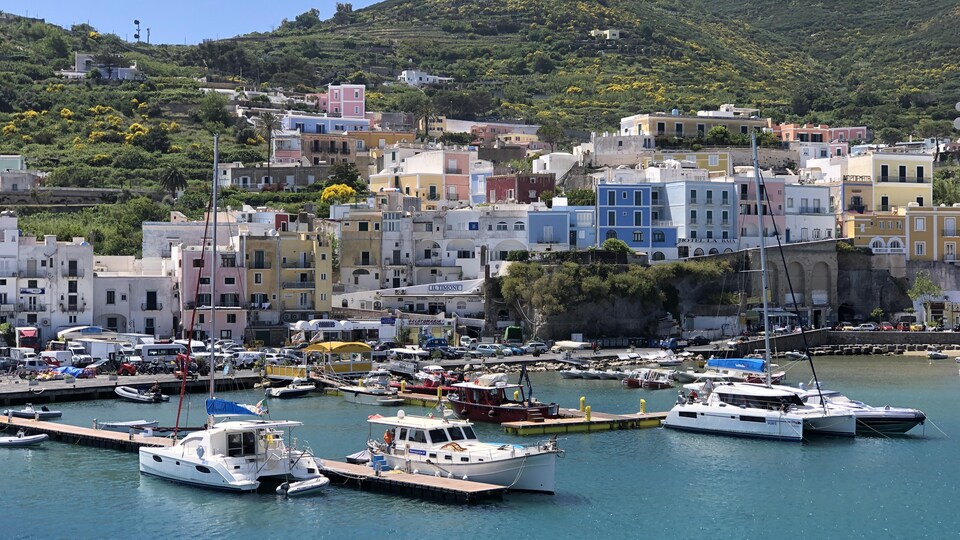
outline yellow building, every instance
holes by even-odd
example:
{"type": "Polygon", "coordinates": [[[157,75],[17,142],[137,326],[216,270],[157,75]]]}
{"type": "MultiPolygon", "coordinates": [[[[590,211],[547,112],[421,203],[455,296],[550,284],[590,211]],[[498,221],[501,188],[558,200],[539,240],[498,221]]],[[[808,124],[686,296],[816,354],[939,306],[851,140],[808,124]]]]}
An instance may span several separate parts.
{"type": "Polygon", "coordinates": [[[707,151],[670,152],[656,151],[648,156],[644,156],[641,161],[644,169],[652,162],[662,162],[667,160],[686,161],[690,161],[696,163],[696,168],[706,170],[711,173],[720,173],[728,176],[733,174],[733,161],[729,152],[707,151]]]}
{"type": "Polygon", "coordinates": [[[442,206],[456,206],[458,199],[448,200],[444,194],[445,180],[445,175],[436,173],[400,173],[396,174],[384,174],[370,175],[370,189],[374,194],[382,190],[398,189],[401,194],[421,199],[421,207],[425,210],[438,210],[442,206]]]}
{"type": "Polygon", "coordinates": [[[382,248],[382,214],[377,211],[352,211],[340,220],[340,280],[346,293],[355,291],[380,289],[382,248]]]}
{"type": "Polygon", "coordinates": [[[844,222],[844,229],[847,236],[853,238],[855,246],[869,248],[876,254],[905,254],[907,260],[915,260],[953,262],[957,260],[957,247],[960,240],[957,224],[960,220],[960,205],[951,206],[925,207],[918,206],[910,202],[907,206],[898,208],[895,212],[866,215],[848,215],[844,222]]]}
{"type": "Polygon", "coordinates": [[[843,208],[847,211],[874,212],[891,212],[912,202],[921,207],[932,203],[933,156],[927,154],[906,152],[893,149],[882,149],[850,158],[847,163],[847,173],[843,178],[843,208]]]}
{"type": "Polygon", "coordinates": [[[685,115],[678,112],[641,114],[620,118],[620,135],[687,138],[704,137],[715,127],[725,127],[730,134],[746,134],[765,129],[772,129],[772,120],[768,118],[760,118],[758,109],[736,107],[731,104],[724,104],[716,111],[697,111],[697,115],[685,115]]]}

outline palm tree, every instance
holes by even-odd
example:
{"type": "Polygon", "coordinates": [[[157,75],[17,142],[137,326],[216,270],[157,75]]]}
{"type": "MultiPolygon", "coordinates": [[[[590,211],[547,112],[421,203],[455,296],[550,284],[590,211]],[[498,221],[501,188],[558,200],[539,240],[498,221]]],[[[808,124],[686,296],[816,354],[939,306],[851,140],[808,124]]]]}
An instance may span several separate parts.
{"type": "Polygon", "coordinates": [[[164,190],[170,192],[173,197],[176,197],[177,191],[185,189],[187,186],[187,177],[177,166],[168,166],[161,174],[159,181],[164,190]]]}
{"type": "Polygon", "coordinates": [[[258,118],[257,131],[266,141],[267,147],[267,175],[270,179],[271,183],[273,182],[270,168],[272,160],[272,140],[274,132],[281,128],[281,120],[279,116],[269,111],[260,114],[258,118]]]}

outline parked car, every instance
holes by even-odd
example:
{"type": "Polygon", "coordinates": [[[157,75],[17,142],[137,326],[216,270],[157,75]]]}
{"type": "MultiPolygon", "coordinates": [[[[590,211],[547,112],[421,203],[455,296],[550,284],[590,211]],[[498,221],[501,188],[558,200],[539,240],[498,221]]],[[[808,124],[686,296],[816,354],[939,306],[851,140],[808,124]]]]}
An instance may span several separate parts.
{"type": "Polygon", "coordinates": [[[852,323],[846,322],[842,322],[837,325],[837,330],[844,331],[853,331],[857,330],[858,327],[852,323]]]}
{"type": "Polygon", "coordinates": [[[101,359],[87,366],[87,369],[91,369],[95,370],[97,374],[109,374],[114,373],[118,375],[128,375],[132,376],[137,374],[137,369],[135,365],[127,362],[122,362],[116,359],[101,359]]]}
{"type": "Polygon", "coordinates": [[[699,336],[693,336],[687,340],[689,346],[702,346],[711,344],[711,339],[701,335],[697,335],[699,336]]]}
{"type": "Polygon", "coordinates": [[[660,348],[665,350],[669,349],[673,352],[679,351],[683,349],[687,346],[687,341],[674,337],[664,339],[660,343],[660,348]]]}
{"type": "Polygon", "coordinates": [[[925,325],[922,323],[917,322],[915,323],[911,323],[910,326],[910,331],[925,331],[926,329],[925,325]]]}
{"type": "Polygon", "coordinates": [[[735,347],[744,342],[748,341],[748,337],[740,335],[742,336],[737,336],[728,341],[727,340],[727,345],[731,347],[735,347]]]}
{"type": "Polygon", "coordinates": [[[549,349],[545,343],[537,341],[531,341],[522,347],[524,353],[528,354],[541,353],[546,353],[549,349]]]}
{"type": "Polygon", "coordinates": [[[880,323],[878,330],[883,331],[893,331],[896,329],[893,324],[887,321],[885,321],[880,323]]]}
{"type": "Polygon", "coordinates": [[[10,372],[16,370],[17,364],[17,360],[10,357],[0,357],[0,372],[10,372]]]}
{"type": "Polygon", "coordinates": [[[486,344],[482,343],[478,344],[476,348],[470,351],[471,357],[475,358],[496,356],[499,347],[494,344],[486,344]]]}
{"type": "Polygon", "coordinates": [[[874,323],[868,322],[867,323],[863,323],[858,326],[857,329],[859,331],[876,331],[878,326],[874,323]]]}
{"type": "Polygon", "coordinates": [[[472,337],[464,336],[459,337],[459,343],[461,347],[467,348],[471,348],[471,345],[476,343],[477,339],[472,337]]]}

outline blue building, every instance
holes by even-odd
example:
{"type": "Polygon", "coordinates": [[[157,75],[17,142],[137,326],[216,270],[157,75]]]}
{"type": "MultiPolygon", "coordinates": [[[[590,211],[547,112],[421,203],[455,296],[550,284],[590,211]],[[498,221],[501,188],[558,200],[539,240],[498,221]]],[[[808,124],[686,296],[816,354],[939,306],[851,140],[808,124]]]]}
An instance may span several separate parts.
{"type": "Polygon", "coordinates": [[[652,260],[666,260],[670,254],[675,253],[677,237],[677,228],[673,223],[663,221],[659,214],[663,196],[660,186],[649,184],[611,184],[601,183],[596,187],[597,227],[597,246],[601,245],[608,239],[615,238],[623,241],[634,250],[647,252],[652,260]],[[658,206],[655,214],[653,208],[653,199],[657,199],[658,206]],[[654,220],[653,215],[657,215],[658,219],[654,220]]]}
{"type": "Polygon", "coordinates": [[[285,130],[294,130],[304,133],[331,134],[341,134],[360,131],[370,131],[370,121],[364,118],[359,119],[313,115],[299,115],[291,113],[282,118],[281,127],[285,130]]]}

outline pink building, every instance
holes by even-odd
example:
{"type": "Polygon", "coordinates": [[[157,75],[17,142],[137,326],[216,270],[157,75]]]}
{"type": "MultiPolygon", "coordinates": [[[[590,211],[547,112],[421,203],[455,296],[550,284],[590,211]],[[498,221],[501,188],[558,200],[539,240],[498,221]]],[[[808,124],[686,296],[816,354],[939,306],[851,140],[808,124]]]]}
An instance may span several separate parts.
{"type": "Polygon", "coordinates": [[[863,142],[869,142],[867,138],[867,129],[864,125],[857,127],[838,127],[830,128],[830,141],[850,142],[852,141],[859,140],[863,142]]]}
{"type": "Polygon", "coordinates": [[[346,118],[365,119],[365,85],[331,85],[328,86],[326,111],[328,115],[346,118]]]}
{"type": "Polygon", "coordinates": [[[488,177],[486,181],[487,203],[508,202],[513,201],[526,204],[537,202],[544,191],[555,192],[555,176],[552,172],[545,174],[525,174],[497,175],[488,177]]]}
{"type": "Polygon", "coordinates": [[[192,329],[192,336],[212,337],[242,342],[247,322],[246,310],[244,306],[245,290],[245,270],[242,255],[223,245],[216,255],[219,260],[217,270],[217,283],[212,283],[214,254],[208,246],[205,250],[198,246],[191,246],[178,250],[179,260],[177,271],[179,279],[182,318],[181,325],[184,331],[192,329]],[[216,305],[215,318],[215,335],[211,336],[211,330],[214,330],[212,306],[215,300],[216,305]]]}
{"type": "Polygon", "coordinates": [[[787,142],[791,141],[810,142],[827,142],[832,141],[829,126],[817,124],[818,125],[808,124],[801,125],[795,124],[780,124],[774,127],[774,133],[783,141],[787,142]]]}
{"type": "Polygon", "coordinates": [[[784,179],[775,177],[764,178],[765,192],[761,198],[762,205],[757,204],[758,198],[754,179],[750,177],[735,177],[737,188],[739,206],[738,219],[741,237],[759,237],[760,227],[760,217],[763,213],[764,236],[772,236],[774,232],[774,224],[776,224],[776,229],[782,236],[785,230],[784,193],[784,179]]]}

